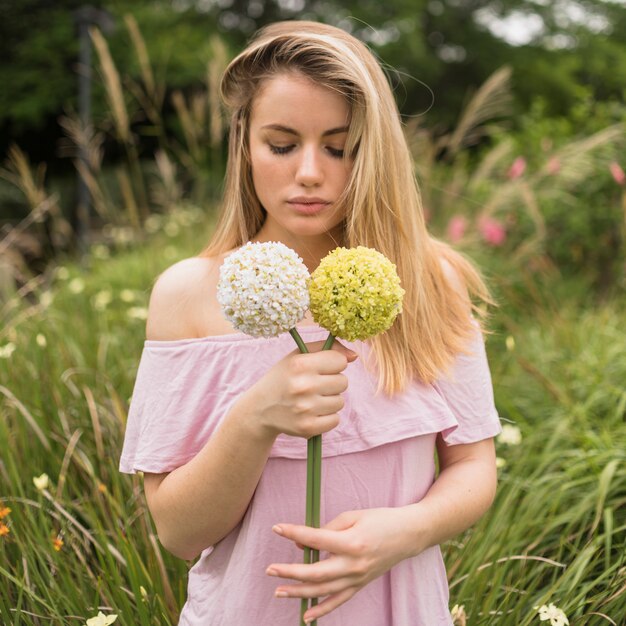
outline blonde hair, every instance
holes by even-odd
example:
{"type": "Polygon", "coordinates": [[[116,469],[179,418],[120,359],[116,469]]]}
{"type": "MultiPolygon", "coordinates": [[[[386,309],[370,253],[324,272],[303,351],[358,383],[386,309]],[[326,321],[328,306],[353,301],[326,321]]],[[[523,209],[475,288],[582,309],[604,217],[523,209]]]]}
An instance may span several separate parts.
{"type": "MultiPolygon", "coordinates": [[[[221,215],[211,242],[201,256],[212,256],[242,245],[256,234],[263,224],[264,212],[254,190],[247,144],[250,115],[253,100],[262,82],[278,74],[293,71],[343,95],[350,106],[351,115],[345,153],[352,161],[350,180],[339,202],[345,211],[344,242],[348,247],[361,245],[377,249],[395,263],[405,291],[403,311],[390,330],[369,340],[379,378],[379,387],[390,393],[401,390],[412,379],[430,383],[442,375],[458,353],[465,351],[468,339],[473,331],[467,292],[482,302],[491,302],[488,290],[473,265],[445,244],[432,238],[427,231],[411,157],[402,129],[398,108],[381,66],[365,45],[344,31],[328,25],[304,21],[290,21],[273,24],[261,30],[247,48],[228,65],[221,83],[222,98],[232,112],[225,189],[221,215]]],[[[480,315],[483,310],[471,305],[480,315]]]]}

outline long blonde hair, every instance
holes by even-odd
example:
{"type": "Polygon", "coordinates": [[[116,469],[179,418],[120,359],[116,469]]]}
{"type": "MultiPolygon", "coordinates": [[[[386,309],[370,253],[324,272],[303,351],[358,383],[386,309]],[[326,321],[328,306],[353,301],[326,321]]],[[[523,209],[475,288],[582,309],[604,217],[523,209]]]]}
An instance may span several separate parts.
{"type": "MultiPolygon", "coordinates": [[[[448,246],[428,235],[411,157],[402,129],[399,112],[387,79],[378,62],[364,44],[340,29],[328,25],[305,21],[289,21],[274,24],[262,29],[248,47],[228,65],[221,83],[222,98],[232,112],[224,198],[220,217],[213,237],[201,256],[212,256],[240,246],[254,236],[262,226],[265,215],[254,190],[248,148],[248,131],[252,102],[262,82],[278,74],[295,71],[343,95],[350,106],[351,116],[345,152],[352,161],[350,180],[339,202],[345,211],[344,242],[349,247],[361,245],[377,249],[395,263],[405,292],[403,311],[390,330],[369,340],[379,378],[379,387],[391,394],[400,390],[412,379],[429,383],[440,377],[458,353],[465,350],[472,328],[466,291],[480,302],[490,302],[488,290],[473,265],[448,246]]],[[[472,304],[479,314],[483,310],[472,304]]]]}

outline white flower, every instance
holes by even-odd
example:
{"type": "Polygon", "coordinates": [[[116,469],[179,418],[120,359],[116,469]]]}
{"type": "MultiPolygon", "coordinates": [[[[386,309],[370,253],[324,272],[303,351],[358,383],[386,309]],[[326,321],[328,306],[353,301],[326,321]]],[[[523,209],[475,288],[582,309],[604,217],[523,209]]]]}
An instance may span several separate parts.
{"type": "Polygon", "coordinates": [[[539,612],[540,621],[546,621],[550,620],[550,626],[569,626],[569,622],[566,614],[552,603],[548,605],[543,605],[540,607],[535,607],[533,608],[539,612]]]}
{"type": "Polygon", "coordinates": [[[33,483],[37,489],[37,490],[42,491],[48,489],[49,483],[49,479],[48,474],[44,473],[37,477],[33,477],[33,483]]]}
{"type": "Polygon", "coordinates": [[[148,312],[147,308],[143,307],[132,307],[128,309],[127,314],[131,319],[146,320],[148,316],[148,312]]]}
{"type": "Polygon", "coordinates": [[[68,279],[70,275],[69,271],[66,267],[62,266],[57,268],[56,273],[56,278],[60,280],[66,280],[68,279]]]}
{"type": "Polygon", "coordinates": [[[127,303],[134,302],[137,298],[135,292],[129,289],[124,289],[120,292],[120,296],[121,300],[127,303]]]}
{"type": "Polygon", "coordinates": [[[106,616],[100,611],[99,611],[97,616],[87,619],[86,624],[88,626],[108,626],[116,621],[118,616],[115,614],[113,614],[106,616]]]}
{"type": "Polygon", "coordinates": [[[93,304],[95,309],[99,311],[105,310],[107,306],[111,303],[112,299],[112,291],[108,290],[103,290],[97,293],[93,299],[93,304]]]}
{"type": "Polygon", "coordinates": [[[106,245],[102,244],[97,244],[92,247],[91,251],[93,256],[98,259],[103,260],[110,258],[110,250],[106,245]]]}
{"type": "Polygon", "coordinates": [[[46,309],[52,304],[53,300],[53,296],[51,292],[49,291],[45,291],[47,292],[42,293],[40,297],[40,304],[43,309],[46,309]]]}
{"type": "Polygon", "coordinates": [[[36,336],[36,342],[39,347],[44,348],[47,346],[47,341],[46,337],[42,333],[38,333],[36,336]]]}
{"type": "Polygon", "coordinates": [[[514,351],[515,347],[515,338],[510,335],[506,337],[505,344],[508,351],[514,351]]]}
{"type": "Polygon", "coordinates": [[[518,445],[522,442],[522,437],[520,429],[517,426],[506,424],[502,427],[502,431],[498,437],[498,441],[504,444],[509,445],[518,445]]]}
{"type": "Polygon", "coordinates": [[[255,243],[248,242],[237,251],[227,256],[222,265],[217,290],[217,297],[224,315],[236,329],[253,336],[271,337],[292,329],[302,320],[309,306],[309,298],[308,287],[309,273],[301,258],[291,249],[277,242],[255,243]]]}
{"type": "Polygon", "coordinates": [[[495,464],[496,464],[496,468],[500,469],[505,467],[507,463],[505,458],[500,457],[496,457],[495,464]]]}
{"type": "Polygon", "coordinates": [[[77,277],[70,281],[68,286],[70,291],[75,294],[79,294],[82,293],[85,287],[85,281],[81,278],[77,277]]]}
{"type": "Polygon", "coordinates": [[[144,225],[146,232],[153,234],[157,232],[161,227],[163,221],[163,217],[158,214],[152,214],[145,220],[144,225]]]}
{"type": "Polygon", "coordinates": [[[8,342],[8,343],[1,347],[0,348],[0,358],[7,359],[9,359],[12,355],[16,348],[15,344],[12,342],[8,342]]]}

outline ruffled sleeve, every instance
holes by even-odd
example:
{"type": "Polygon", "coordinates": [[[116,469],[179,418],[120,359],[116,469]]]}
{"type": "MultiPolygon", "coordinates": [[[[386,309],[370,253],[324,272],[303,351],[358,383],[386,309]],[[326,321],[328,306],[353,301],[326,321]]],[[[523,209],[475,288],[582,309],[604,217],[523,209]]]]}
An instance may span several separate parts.
{"type": "MultiPolygon", "coordinates": [[[[237,352],[235,345],[216,337],[214,341],[183,340],[179,341],[145,341],[136,379],[127,421],[125,438],[120,463],[120,471],[130,473],[140,471],[156,473],[168,472],[184,464],[193,458],[207,441],[242,390],[239,383],[243,370],[249,375],[243,377],[249,385],[253,384],[255,375],[228,352],[237,352]]],[[[253,353],[246,356],[252,360],[261,356],[253,353]]]]}
{"type": "MultiPolygon", "coordinates": [[[[142,472],[161,473],[168,472],[188,462],[199,452],[219,426],[235,401],[262,377],[271,367],[296,347],[288,333],[268,340],[236,334],[217,337],[172,341],[146,341],[137,374],[129,412],[119,470],[129,473],[142,472]]],[[[495,435],[500,430],[482,338],[477,336],[471,354],[459,356],[449,377],[430,385],[414,382],[401,393],[391,396],[376,392],[377,384],[376,376],[366,368],[368,345],[362,342],[342,342],[361,356],[345,370],[349,383],[338,427],[323,435],[323,456],[334,456],[357,452],[417,436],[441,433],[449,444],[466,443],[495,435]]],[[[307,445],[306,439],[284,435],[278,436],[270,452],[271,457],[306,459],[307,445]]],[[[299,329],[306,342],[326,339],[327,331],[315,327],[299,329]]]]}
{"type": "Polygon", "coordinates": [[[476,324],[475,332],[466,354],[458,355],[450,371],[435,383],[434,387],[454,416],[456,424],[441,431],[444,441],[449,445],[472,443],[495,436],[501,432],[500,420],[495,404],[491,377],[482,333],[476,324]]]}

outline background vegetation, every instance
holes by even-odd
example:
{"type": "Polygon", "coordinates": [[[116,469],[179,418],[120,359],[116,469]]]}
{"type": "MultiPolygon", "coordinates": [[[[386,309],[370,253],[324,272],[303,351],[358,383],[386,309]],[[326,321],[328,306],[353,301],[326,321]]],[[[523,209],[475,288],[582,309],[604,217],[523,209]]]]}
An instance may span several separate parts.
{"type": "Polygon", "coordinates": [[[481,523],[445,548],[453,603],[465,605],[466,624],[539,624],[536,606],[553,602],[566,611],[571,624],[626,624],[626,370],[624,240],[626,232],[624,137],[625,8],[622,3],[598,1],[403,2],[209,1],[99,2],[115,18],[115,31],[92,31],[94,77],[92,124],[78,120],[75,90],[78,48],[72,14],[80,2],[0,2],[0,82],[11,87],[0,93],[0,147],[6,155],[0,171],[0,622],[8,624],[82,624],[100,610],[124,624],[174,624],[185,594],[187,565],[161,551],[142,496],[140,477],[121,476],[117,469],[127,409],[142,344],[147,301],[153,280],[165,267],[200,250],[210,235],[222,179],[226,122],[215,91],[222,68],[255,27],[278,18],[307,17],[337,23],[366,40],[390,68],[432,231],[465,251],[483,267],[501,305],[494,313],[488,345],[498,408],[509,429],[498,441],[500,488],[496,504],[481,523]],[[88,237],[77,246],[76,171],[92,196],[88,237]],[[526,38],[523,43],[503,34],[512,15],[526,38]]]}

